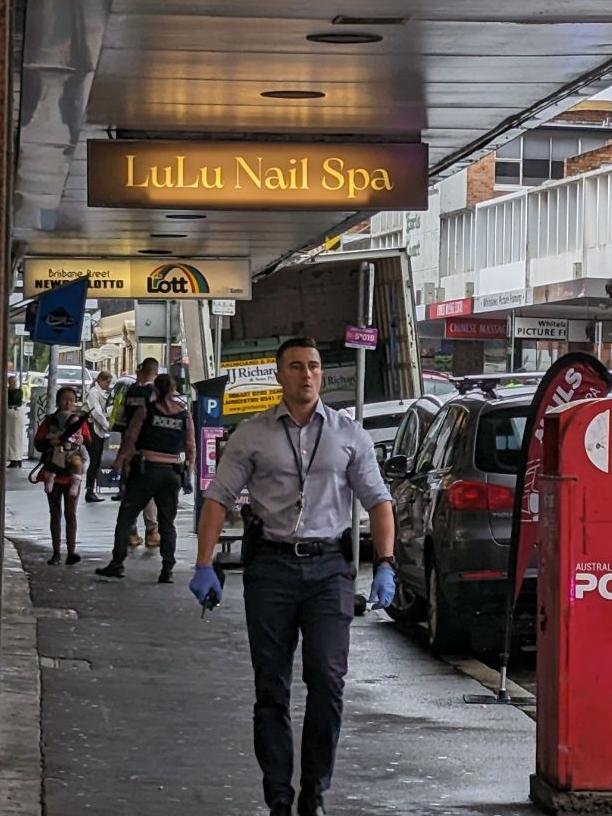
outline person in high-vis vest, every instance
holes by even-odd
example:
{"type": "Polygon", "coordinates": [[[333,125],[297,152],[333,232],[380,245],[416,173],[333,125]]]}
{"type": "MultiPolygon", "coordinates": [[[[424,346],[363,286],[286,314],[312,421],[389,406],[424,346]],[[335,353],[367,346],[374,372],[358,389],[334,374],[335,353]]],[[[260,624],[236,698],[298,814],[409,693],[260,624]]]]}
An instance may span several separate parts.
{"type": "Polygon", "coordinates": [[[138,515],[152,498],[157,506],[162,568],[158,579],[158,583],[172,583],[172,572],[175,562],[176,535],[175,522],[181,485],[185,492],[192,492],[191,476],[196,458],[195,432],[192,417],[184,401],[176,394],[174,381],[168,374],[156,376],[154,383],[156,399],[137,409],[128,427],[112,469],[119,471],[129,461],[129,472],[126,480],[125,491],[117,519],[112,560],[106,567],[95,570],[98,575],[110,578],[122,578],[124,574],[123,564],[128,552],[130,532],[138,515]]]}
{"type": "MultiPolygon", "coordinates": [[[[155,396],[153,383],[159,372],[159,363],[154,357],[148,357],[143,360],[138,369],[136,382],[129,387],[123,399],[118,416],[114,419],[116,426],[121,428],[122,440],[136,411],[150,402],[155,396]]],[[[158,529],[157,510],[155,504],[152,500],[143,508],[143,516],[145,528],[144,544],[148,548],[158,547],[160,543],[160,537],[158,529]]],[[[135,548],[143,543],[135,523],[129,535],[129,545],[135,548]]],[[[123,484],[117,496],[113,496],[112,500],[120,501],[125,493],[123,484]]]]}

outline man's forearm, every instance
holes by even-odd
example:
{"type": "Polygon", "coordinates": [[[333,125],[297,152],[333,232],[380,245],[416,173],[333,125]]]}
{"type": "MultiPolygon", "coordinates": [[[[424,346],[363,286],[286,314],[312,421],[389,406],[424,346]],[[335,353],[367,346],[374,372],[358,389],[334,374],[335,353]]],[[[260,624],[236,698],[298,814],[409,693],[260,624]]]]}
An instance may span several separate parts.
{"type": "Polygon", "coordinates": [[[370,524],[370,531],[376,555],[380,558],[393,555],[394,553],[394,539],[395,535],[393,514],[391,502],[385,501],[376,505],[369,510],[370,524]]]}
{"type": "Polygon", "coordinates": [[[211,499],[206,499],[200,517],[198,528],[198,552],[196,562],[197,565],[210,565],[215,547],[218,542],[221,533],[226,519],[227,513],[225,506],[211,499]]]}

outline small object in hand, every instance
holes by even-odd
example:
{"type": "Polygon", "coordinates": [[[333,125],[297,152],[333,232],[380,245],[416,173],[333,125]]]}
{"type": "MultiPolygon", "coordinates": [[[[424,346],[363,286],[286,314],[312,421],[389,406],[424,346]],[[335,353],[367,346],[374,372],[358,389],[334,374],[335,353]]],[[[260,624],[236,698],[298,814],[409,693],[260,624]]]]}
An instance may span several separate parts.
{"type": "Polygon", "coordinates": [[[206,611],[214,609],[219,603],[217,595],[215,591],[211,590],[202,604],[202,608],[201,619],[205,618],[206,611]]]}

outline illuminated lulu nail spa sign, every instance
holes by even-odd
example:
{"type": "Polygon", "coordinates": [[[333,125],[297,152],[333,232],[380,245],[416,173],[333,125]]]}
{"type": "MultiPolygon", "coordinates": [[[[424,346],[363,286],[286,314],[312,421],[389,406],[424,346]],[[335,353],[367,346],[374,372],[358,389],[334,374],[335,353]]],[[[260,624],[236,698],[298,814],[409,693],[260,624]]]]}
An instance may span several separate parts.
{"type": "Polygon", "coordinates": [[[422,144],[328,144],[260,142],[116,141],[88,141],[88,206],[230,209],[427,209],[428,146],[422,144]]]}

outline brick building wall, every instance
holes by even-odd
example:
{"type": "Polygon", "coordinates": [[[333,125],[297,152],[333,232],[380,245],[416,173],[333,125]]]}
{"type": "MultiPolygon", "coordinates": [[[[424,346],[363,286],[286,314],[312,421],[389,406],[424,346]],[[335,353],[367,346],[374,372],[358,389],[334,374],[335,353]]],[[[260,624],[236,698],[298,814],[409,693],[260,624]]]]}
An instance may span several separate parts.
{"type": "Polygon", "coordinates": [[[503,194],[495,190],[495,152],[491,152],[478,161],[467,167],[467,208],[472,207],[481,202],[489,200],[503,194]]]}
{"type": "Polygon", "coordinates": [[[609,142],[607,145],[566,159],[564,165],[564,176],[568,177],[598,169],[605,165],[612,164],[612,142],[609,142]]]}
{"type": "Polygon", "coordinates": [[[328,269],[324,271],[315,267],[299,270],[285,269],[254,285],[252,301],[237,301],[236,315],[231,322],[231,340],[255,339],[274,336],[308,335],[323,341],[332,341],[342,336],[346,324],[355,323],[357,312],[358,277],[356,268],[348,266],[332,270],[328,269]]]}
{"type": "Polygon", "coordinates": [[[556,116],[553,121],[557,123],[566,123],[574,125],[582,124],[591,126],[596,125],[604,127],[608,127],[612,126],[612,110],[608,105],[610,103],[605,103],[600,108],[582,108],[579,106],[556,116]]]}

